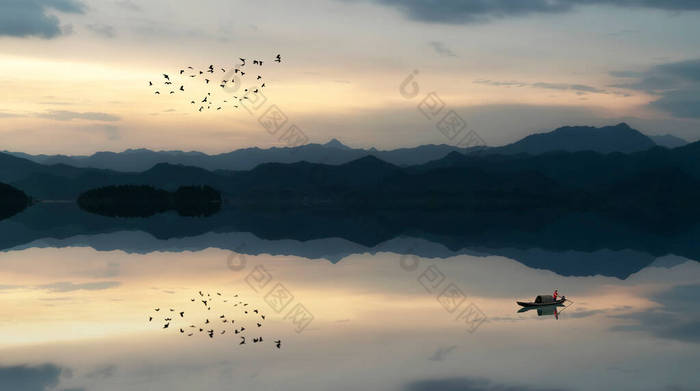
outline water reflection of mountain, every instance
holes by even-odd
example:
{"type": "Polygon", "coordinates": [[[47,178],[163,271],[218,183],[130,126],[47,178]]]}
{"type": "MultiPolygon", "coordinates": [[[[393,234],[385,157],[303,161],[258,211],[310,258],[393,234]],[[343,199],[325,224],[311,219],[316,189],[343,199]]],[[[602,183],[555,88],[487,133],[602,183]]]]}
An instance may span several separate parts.
{"type": "Polygon", "coordinates": [[[119,250],[135,252],[201,250],[210,247],[226,249],[248,254],[294,255],[314,259],[324,258],[336,262],[349,255],[359,253],[390,252],[436,258],[444,258],[460,254],[499,255],[514,259],[530,267],[550,270],[559,274],[580,276],[598,274],[623,278],[653,263],[657,257],[672,254],[695,260],[700,259],[700,226],[632,226],[593,214],[524,214],[474,213],[461,215],[433,213],[360,215],[318,211],[271,212],[249,212],[227,209],[209,218],[189,218],[166,213],[147,218],[121,219],[104,217],[80,211],[75,204],[44,204],[36,205],[13,217],[0,222],[0,248],[87,246],[100,250],[119,250]]]}

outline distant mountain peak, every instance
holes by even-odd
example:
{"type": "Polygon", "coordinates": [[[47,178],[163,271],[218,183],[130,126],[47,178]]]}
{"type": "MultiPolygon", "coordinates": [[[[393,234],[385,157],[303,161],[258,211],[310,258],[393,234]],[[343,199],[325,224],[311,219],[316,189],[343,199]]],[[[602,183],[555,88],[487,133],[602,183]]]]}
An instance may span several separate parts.
{"type": "Polygon", "coordinates": [[[341,142],[335,138],[333,138],[333,139],[323,145],[326,147],[341,149],[349,150],[351,148],[345,145],[341,142]]]}
{"type": "Polygon", "coordinates": [[[506,153],[518,153],[539,154],[554,151],[565,151],[569,152],[584,151],[592,151],[602,153],[620,152],[625,153],[636,152],[651,149],[657,145],[654,141],[640,132],[630,127],[627,123],[622,122],[612,126],[607,126],[598,128],[590,126],[567,126],[558,128],[551,132],[534,134],[526,137],[517,142],[498,149],[506,153]]]}
{"type": "Polygon", "coordinates": [[[663,135],[648,135],[657,145],[668,148],[675,148],[687,145],[690,143],[686,140],[676,136],[669,134],[663,135]]]}
{"type": "Polygon", "coordinates": [[[388,167],[395,168],[396,166],[383,160],[382,160],[375,156],[370,154],[370,155],[365,156],[349,162],[344,164],[344,166],[351,166],[360,167],[358,166],[367,167],[388,167]]]}

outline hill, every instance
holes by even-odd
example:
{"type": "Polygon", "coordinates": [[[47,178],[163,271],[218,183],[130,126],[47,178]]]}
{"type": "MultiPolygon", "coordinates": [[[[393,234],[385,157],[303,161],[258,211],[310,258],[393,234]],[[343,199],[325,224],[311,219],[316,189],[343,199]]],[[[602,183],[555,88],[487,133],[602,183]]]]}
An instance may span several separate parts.
{"type": "Polygon", "coordinates": [[[564,151],[568,152],[589,151],[604,153],[610,153],[614,152],[629,153],[647,150],[657,145],[654,141],[640,132],[630,127],[624,122],[616,125],[598,128],[585,126],[572,126],[562,127],[550,132],[530,135],[515,143],[503,147],[491,149],[491,153],[499,153],[516,154],[520,153],[535,154],[540,154],[553,151],[564,151]]]}

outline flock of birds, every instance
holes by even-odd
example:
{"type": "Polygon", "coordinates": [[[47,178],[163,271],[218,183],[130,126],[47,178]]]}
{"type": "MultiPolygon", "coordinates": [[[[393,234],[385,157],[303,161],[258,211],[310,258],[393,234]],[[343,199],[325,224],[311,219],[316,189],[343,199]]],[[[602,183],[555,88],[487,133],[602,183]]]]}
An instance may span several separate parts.
{"type": "MultiPolygon", "coordinates": [[[[247,341],[246,336],[255,344],[264,342],[263,337],[258,334],[258,329],[262,328],[266,317],[258,309],[254,309],[240,299],[238,294],[227,300],[221,293],[212,294],[199,291],[197,296],[189,300],[193,303],[202,303],[204,307],[196,305],[205,315],[199,316],[197,321],[191,321],[188,312],[172,308],[166,309],[155,308],[153,313],[148,315],[148,323],[162,321],[162,329],[173,330],[184,336],[191,337],[197,334],[207,336],[212,340],[216,334],[220,336],[227,334],[240,336],[239,345],[245,345],[247,341]],[[251,323],[242,323],[240,319],[234,319],[229,315],[217,310],[211,311],[215,302],[231,309],[235,309],[240,313],[254,318],[251,323]],[[248,330],[245,326],[249,326],[253,330],[248,330]],[[256,336],[250,338],[254,332],[256,336]]],[[[281,349],[281,340],[273,340],[276,348],[281,349]]]]}
{"type": "MultiPolygon", "coordinates": [[[[262,89],[266,87],[266,83],[260,73],[250,70],[250,62],[245,58],[239,58],[241,64],[227,68],[210,65],[204,69],[196,69],[191,66],[181,69],[174,74],[163,73],[161,82],[148,81],[148,85],[153,88],[155,95],[177,95],[189,92],[189,87],[186,92],[185,81],[178,78],[197,78],[204,82],[203,86],[207,89],[206,93],[194,98],[190,98],[190,102],[200,112],[213,109],[222,110],[228,105],[237,110],[245,99],[249,99],[247,95],[261,93],[262,89]],[[242,88],[243,78],[252,73],[249,77],[255,77],[254,84],[242,89],[242,93],[238,91],[242,88]],[[220,90],[227,96],[219,101],[214,99],[220,90]],[[219,79],[219,69],[223,74],[219,79]],[[245,68],[248,63],[249,67],[245,68]]],[[[265,61],[256,59],[252,61],[252,66],[262,67],[265,61]]],[[[272,62],[281,63],[283,58],[278,53],[272,62]]]]}

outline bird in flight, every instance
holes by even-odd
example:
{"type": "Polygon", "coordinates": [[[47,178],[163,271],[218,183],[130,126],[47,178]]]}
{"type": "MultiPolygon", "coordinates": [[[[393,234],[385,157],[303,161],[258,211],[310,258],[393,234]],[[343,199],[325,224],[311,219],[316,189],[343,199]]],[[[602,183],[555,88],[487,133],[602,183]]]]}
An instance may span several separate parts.
{"type": "Polygon", "coordinates": [[[169,75],[165,74],[163,74],[163,75],[166,80],[170,80],[169,75]]]}
{"type": "Polygon", "coordinates": [[[240,59],[242,63],[241,66],[245,66],[245,60],[246,62],[245,58],[238,58],[240,59]]]}
{"type": "Polygon", "coordinates": [[[278,341],[274,341],[276,345],[276,346],[279,350],[281,347],[281,340],[276,340],[278,341]]]}
{"type": "Polygon", "coordinates": [[[276,62],[281,63],[281,56],[282,55],[278,54],[277,53],[276,58],[274,61],[276,62]]]}

